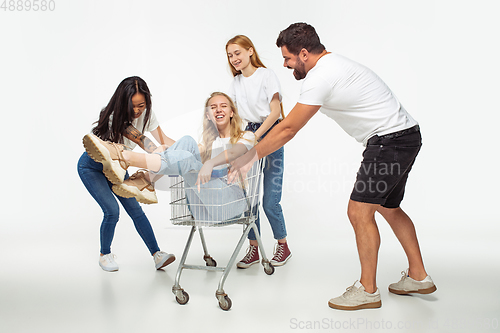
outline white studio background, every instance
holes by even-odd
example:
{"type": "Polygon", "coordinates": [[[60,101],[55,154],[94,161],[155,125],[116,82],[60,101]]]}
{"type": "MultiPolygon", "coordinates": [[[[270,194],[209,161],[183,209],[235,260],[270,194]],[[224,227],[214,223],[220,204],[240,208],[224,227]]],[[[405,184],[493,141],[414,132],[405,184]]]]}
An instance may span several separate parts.
{"type": "MultiPolygon", "coordinates": [[[[454,232],[462,229],[470,236],[497,231],[499,220],[493,213],[498,196],[497,155],[495,127],[499,117],[497,100],[500,51],[495,37],[500,25],[494,17],[497,1],[313,1],[306,5],[298,1],[254,1],[253,10],[239,12],[234,1],[55,1],[55,11],[24,12],[0,10],[0,22],[2,43],[0,88],[4,120],[3,179],[4,189],[2,228],[4,236],[18,227],[24,232],[43,231],[72,224],[78,219],[101,219],[99,210],[80,182],[76,172],[76,163],[83,150],[81,138],[88,131],[122,79],[133,74],[143,77],[152,91],[155,111],[165,132],[174,138],[187,134],[198,136],[201,108],[210,92],[227,89],[231,79],[224,51],[225,42],[236,34],[246,34],[253,40],[264,62],[277,73],[282,85],[285,111],[289,112],[297,100],[300,84],[282,64],[280,50],[274,45],[278,32],[294,22],[305,21],[315,26],[327,50],[340,53],[368,66],[386,81],[412,115],[421,123],[424,145],[410,180],[404,205],[416,220],[432,225],[433,231],[454,232]]],[[[286,148],[286,176],[283,203],[291,225],[304,223],[314,232],[322,226],[335,224],[335,228],[350,228],[345,216],[345,208],[363,148],[325,116],[318,113],[286,148]]],[[[145,207],[153,221],[169,211],[164,201],[159,208],[145,207]]]]}
{"type": "MultiPolygon", "coordinates": [[[[499,116],[497,104],[500,49],[495,41],[500,25],[495,18],[496,1],[417,1],[313,1],[307,6],[297,1],[256,1],[254,7],[264,8],[259,12],[237,12],[233,1],[198,1],[172,2],[150,1],[56,1],[55,11],[35,12],[0,11],[2,47],[0,88],[3,109],[5,141],[2,168],[5,194],[2,224],[3,236],[10,238],[15,230],[25,233],[50,231],[64,234],[68,226],[77,231],[79,221],[100,219],[99,208],[83,187],[76,173],[76,163],[83,150],[81,140],[122,79],[133,74],[143,77],[152,91],[155,111],[165,132],[175,139],[187,133],[197,138],[203,103],[211,91],[227,89],[231,80],[224,50],[225,42],[236,34],[246,34],[253,40],[264,62],[277,73],[282,85],[285,111],[289,112],[297,99],[300,85],[282,64],[280,50],[274,45],[278,32],[294,22],[304,21],[314,25],[328,51],[340,53],[368,66],[386,81],[412,115],[421,123],[424,145],[410,180],[404,206],[421,226],[429,225],[437,233],[450,234],[462,230],[470,237],[493,234],[498,228],[498,218],[494,215],[499,183],[495,166],[498,162],[495,128],[499,116]]],[[[363,148],[325,116],[318,113],[286,148],[286,175],[283,203],[290,227],[314,232],[326,226],[349,230],[345,212],[347,200],[363,148]]],[[[165,201],[156,207],[144,207],[150,219],[168,222],[168,206],[165,201]]]]}
{"type": "MultiPolygon", "coordinates": [[[[297,100],[300,86],[288,69],[282,67],[281,53],[275,44],[279,32],[295,22],[304,21],[314,26],[327,50],[342,54],[371,68],[390,86],[413,117],[421,123],[424,145],[411,175],[403,205],[429,243],[450,241],[484,248],[485,256],[498,253],[495,236],[500,230],[496,207],[499,197],[497,129],[500,118],[498,99],[500,68],[498,1],[314,0],[308,2],[293,0],[239,2],[224,0],[151,1],[115,0],[87,1],[55,0],[55,10],[37,11],[0,10],[0,90],[3,125],[2,183],[3,193],[0,241],[1,258],[19,251],[39,250],[44,247],[63,253],[74,238],[98,245],[98,229],[102,216],[99,208],[83,186],[76,172],[77,160],[83,151],[82,140],[122,79],[135,74],[144,78],[152,91],[155,111],[165,132],[176,140],[186,133],[198,138],[203,104],[212,91],[227,89],[231,80],[224,48],[227,40],[237,34],[247,34],[253,41],[265,64],[276,72],[282,85],[285,113],[289,112],[297,100]],[[50,235],[60,237],[62,243],[38,241],[50,235]]],[[[363,147],[348,136],[330,119],[319,113],[286,147],[286,168],[283,204],[290,238],[305,234],[316,234],[319,241],[334,242],[346,237],[354,241],[345,210],[363,147]]],[[[159,191],[160,204],[143,207],[156,229],[172,228],[169,222],[168,192],[159,191]]],[[[380,229],[390,246],[399,247],[386,225],[380,229]]]]}

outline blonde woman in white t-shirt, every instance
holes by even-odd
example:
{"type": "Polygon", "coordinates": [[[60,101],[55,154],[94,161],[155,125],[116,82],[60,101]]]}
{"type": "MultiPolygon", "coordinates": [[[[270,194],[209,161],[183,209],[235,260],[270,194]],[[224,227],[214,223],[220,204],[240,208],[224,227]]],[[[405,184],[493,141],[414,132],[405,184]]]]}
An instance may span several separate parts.
{"type": "Polygon", "coordinates": [[[134,197],[139,201],[146,203],[152,203],[157,202],[152,181],[163,175],[182,175],[188,188],[194,188],[198,187],[198,191],[186,190],[190,207],[198,207],[191,211],[196,220],[211,220],[221,216],[227,219],[240,215],[248,206],[242,189],[238,186],[228,186],[225,180],[218,178],[212,179],[212,171],[217,168],[227,168],[229,162],[244,154],[256,144],[254,133],[242,131],[242,121],[230,97],[220,92],[215,92],[207,99],[203,116],[203,133],[200,145],[191,136],[185,136],[178,140],[166,150],[160,148],[152,154],[146,154],[124,150],[117,146],[89,134],[88,150],[94,150],[99,154],[108,157],[109,164],[115,168],[117,173],[122,172],[122,164],[129,165],[150,170],[138,171],[141,176],[113,186],[113,191],[117,194],[124,197],[134,197]],[[221,195],[214,197],[212,191],[203,189],[208,187],[212,189],[217,187],[222,189],[221,195]]]}
{"type": "MultiPolygon", "coordinates": [[[[281,103],[281,89],[277,77],[273,71],[266,68],[260,59],[252,41],[245,35],[237,35],[229,40],[226,45],[226,52],[230,68],[234,77],[229,94],[234,100],[241,116],[247,123],[246,130],[254,132],[258,139],[263,138],[284,116],[281,103]]],[[[275,266],[282,266],[290,259],[291,253],[288,247],[286,227],[281,205],[282,187],[284,167],[284,149],[282,147],[273,153],[267,156],[264,172],[264,185],[263,208],[272,229],[273,235],[277,242],[271,263],[275,266]]],[[[256,238],[253,229],[248,236],[250,245],[244,258],[236,264],[238,268],[247,268],[260,261],[256,238]]],[[[260,231],[260,223],[259,219],[255,222],[260,231]]]]}

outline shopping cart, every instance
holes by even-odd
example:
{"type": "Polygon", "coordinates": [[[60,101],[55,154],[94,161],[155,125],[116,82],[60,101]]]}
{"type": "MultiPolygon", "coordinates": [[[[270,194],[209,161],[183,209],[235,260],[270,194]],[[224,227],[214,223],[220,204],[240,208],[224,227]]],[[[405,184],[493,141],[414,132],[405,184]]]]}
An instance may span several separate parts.
{"type": "Polygon", "coordinates": [[[254,164],[245,178],[234,184],[227,184],[227,171],[223,174],[218,174],[222,178],[213,179],[199,191],[197,187],[188,187],[183,177],[179,176],[171,177],[171,220],[174,225],[180,225],[191,226],[191,230],[183,253],[181,258],[172,290],[178,303],[182,305],[189,301],[189,295],[180,285],[180,279],[183,269],[214,271],[222,272],[216,292],[216,297],[219,303],[220,309],[229,310],[232,305],[232,301],[225,292],[223,288],[225,281],[250,230],[254,230],[262,257],[262,263],[265,273],[269,275],[274,274],[274,268],[266,256],[255,222],[258,216],[259,208],[259,195],[264,163],[264,158],[254,164]],[[207,248],[203,231],[203,227],[221,227],[236,224],[243,224],[243,232],[228,262],[226,267],[217,267],[217,263],[209,254],[207,248]],[[189,265],[185,263],[194,235],[198,229],[204,253],[205,266],[195,265],[189,265]]]}

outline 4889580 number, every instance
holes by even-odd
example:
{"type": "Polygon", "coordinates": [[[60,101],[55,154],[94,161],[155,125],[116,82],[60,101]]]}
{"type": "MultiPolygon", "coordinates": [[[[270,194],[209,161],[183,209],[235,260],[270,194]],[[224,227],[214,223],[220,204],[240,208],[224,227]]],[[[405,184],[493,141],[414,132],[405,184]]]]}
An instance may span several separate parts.
{"type": "Polygon", "coordinates": [[[0,10],[7,11],[15,11],[19,12],[24,11],[54,11],[56,6],[55,0],[4,0],[0,6],[0,10]]]}

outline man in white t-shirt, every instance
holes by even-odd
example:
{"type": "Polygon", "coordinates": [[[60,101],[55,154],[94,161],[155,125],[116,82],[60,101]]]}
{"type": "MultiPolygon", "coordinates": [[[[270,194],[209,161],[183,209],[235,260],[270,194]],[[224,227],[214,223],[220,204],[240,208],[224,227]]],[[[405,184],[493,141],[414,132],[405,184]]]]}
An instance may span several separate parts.
{"type": "Polygon", "coordinates": [[[280,33],[276,45],[281,48],[285,67],[293,70],[294,77],[298,80],[304,79],[299,100],[288,116],[249,152],[233,162],[230,174],[230,181],[239,172],[246,172],[253,162],[271,153],[289,141],[319,110],[334,120],[350,135],[366,147],[348,205],[348,217],[354,229],[361,266],[361,277],[344,294],[329,301],[329,307],[342,310],[354,310],[381,307],[381,300],[376,281],[376,272],[380,237],[374,216],[377,211],[387,220],[403,247],[408,259],[409,266],[400,281],[389,285],[389,291],[396,294],[420,293],[427,294],[435,291],[436,287],[424,267],[413,222],[400,207],[408,175],[421,146],[421,137],[418,123],[410,116],[384,82],[370,69],[344,57],[326,51],[313,27],[305,23],[294,23],[280,33]]]}

